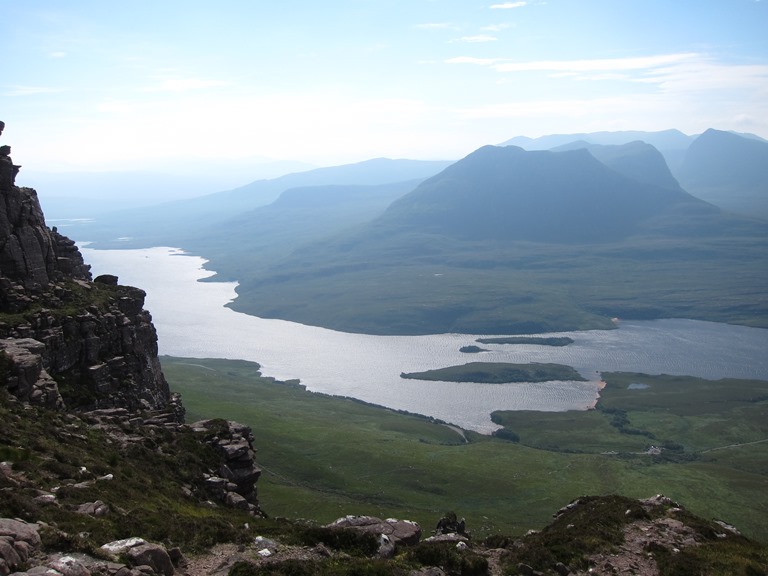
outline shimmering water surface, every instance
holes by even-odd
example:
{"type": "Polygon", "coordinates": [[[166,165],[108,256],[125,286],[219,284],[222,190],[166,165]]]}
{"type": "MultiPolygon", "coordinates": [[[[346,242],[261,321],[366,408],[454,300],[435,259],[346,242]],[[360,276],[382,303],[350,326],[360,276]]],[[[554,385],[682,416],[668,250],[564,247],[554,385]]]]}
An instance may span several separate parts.
{"type": "Polygon", "coordinates": [[[94,276],[106,273],[118,275],[122,284],[137,286],[147,292],[146,305],[158,330],[160,354],[185,357],[243,359],[261,363],[263,374],[282,380],[299,379],[309,390],[354,398],[400,410],[432,416],[472,430],[488,433],[495,429],[489,414],[497,409],[554,411],[587,408],[595,403],[599,387],[599,371],[630,371],[687,375],[715,379],[727,377],[768,379],[768,330],[681,319],[621,322],[617,330],[568,332],[547,335],[569,336],[576,342],[566,347],[527,345],[480,345],[490,351],[477,354],[460,353],[459,348],[475,343],[476,338],[490,335],[445,334],[422,336],[375,336],[344,333],[280,320],[262,319],[233,311],[223,306],[234,299],[236,283],[197,282],[214,274],[203,269],[205,261],[170,248],[161,247],[141,250],[97,250],[81,248],[86,261],[91,264],[94,276]],[[554,362],[572,366],[590,381],[580,382],[489,384],[434,382],[401,379],[399,373],[419,371],[465,363],[472,361],[516,362],[554,362]]]}

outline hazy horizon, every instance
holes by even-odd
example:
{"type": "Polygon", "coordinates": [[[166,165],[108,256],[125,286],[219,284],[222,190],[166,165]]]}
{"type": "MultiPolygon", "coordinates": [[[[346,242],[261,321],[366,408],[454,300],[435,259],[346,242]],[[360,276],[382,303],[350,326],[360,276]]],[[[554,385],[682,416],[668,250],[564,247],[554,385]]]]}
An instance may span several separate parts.
{"type": "Polygon", "coordinates": [[[497,144],[513,137],[600,131],[677,129],[692,135],[710,128],[752,133],[768,139],[768,2],[758,0],[642,1],[579,0],[518,1],[414,0],[395,2],[348,0],[322,4],[306,2],[275,4],[234,0],[220,4],[187,1],[108,3],[92,0],[13,2],[1,0],[4,16],[0,25],[0,46],[6,56],[0,88],[0,118],[7,124],[2,143],[12,145],[14,160],[30,172],[186,169],[210,165],[289,161],[318,166],[339,165],[379,157],[454,161],[487,144],[497,144]]]}

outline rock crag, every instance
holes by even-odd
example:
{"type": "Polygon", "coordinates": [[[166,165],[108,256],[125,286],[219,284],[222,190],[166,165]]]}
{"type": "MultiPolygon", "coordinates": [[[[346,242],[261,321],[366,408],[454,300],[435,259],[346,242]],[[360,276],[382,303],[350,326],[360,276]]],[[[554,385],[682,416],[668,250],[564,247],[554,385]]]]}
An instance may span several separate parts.
{"type": "MultiPolygon", "coordinates": [[[[231,421],[207,420],[187,427],[180,396],[171,392],[160,366],[157,335],[150,313],[144,309],[145,291],[120,284],[116,275],[93,277],[74,241],[47,227],[36,190],[15,185],[19,167],[11,161],[9,145],[0,147],[0,414],[0,517],[11,513],[15,518],[0,518],[0,574],[116,575],[121,576],[171,575],[183,568],[184,559],[179,549],[150,542],[143,533],[123,541],[109,542],[94,552],[91,532],[74,534],[60,531],[56,523],[87,524],[104,536],[117,533],[133,524],[130,507],[152,506],[146,503],[180,496],[177,506],[190,508],[189,522],[217,507],[252,518],[260,515],[255,484],[261,472],[255,463],[252,429],[231,421]],[[125,484],[137,481],[145,486],[125,491],[125,484]]],[[[159,524],[161,517],[157,516],[143,527],[159,524]]]]}
{"type": "Polygon", "coordinates": [[[92,279],[90,269],[73,241],[47,226],[36,191],[14,184],[18,168],[9,157],[10,147],[5,146],[0,161],[0,350],[7,389],[21,400],[51,408],[101,409],[108,408],[125,408],[130,411],[163,410],[171,406],[172,397],[158,360],[157,336],[149,313],[144,308],[145,293],[137,288],[119,286],[114,275],[92,279]]]}

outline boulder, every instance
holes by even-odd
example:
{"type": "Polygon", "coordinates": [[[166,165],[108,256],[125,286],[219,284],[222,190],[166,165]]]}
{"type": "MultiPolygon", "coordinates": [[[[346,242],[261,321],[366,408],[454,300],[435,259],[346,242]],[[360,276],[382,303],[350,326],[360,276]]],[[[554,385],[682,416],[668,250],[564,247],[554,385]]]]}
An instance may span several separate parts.
{"type": "Polygon", "coordinates": [[[138,567],[143,565],[150,566],[157,574],[167,576],[173,576],[175,570],[171,559],[166,549],[162,546],[157,544],[145,543],[131,548],[127,551],[126,555],[131,564],[138,567]]]}
{"type": "Polygon", "coordinates": [[[383,556],[391,555],[399,545],[407,546],[419,543],[422,531],[419,525],[415,522],[407,520],[400,520],[392,518],[384,520],[370,516],[356,516],[350,515],[336,520],[326,527],[331,528],[347,528],[369,533],[376,536],[380,544],[379,554],[383,556]]]}
{"type": "Polygon", "coordinates": [[[75,557],[68,555],[58,555],[48,560],[47,566],[63,576],[91,576],[91,571],[75,557]]]}
{"type": "Polygon", "coordinates": [[[40,548],[41,542],[38,524],[30,524],[23,521],[14,519],[0,518],[0,574],[9,574],[23,563],[40,548]]]}
{"type": "Polygon", "coordinates": [[[91,516],[98,518],[107,515],[109,511],[109,507],[105,503],[100,500],[96,500],[98,501],[86,503],[79,505],[76,511],[79,513],[91,516]]]}
{"type": "Polygon", "coordinates": [[[255,515],[259,514],[257,494],[255,485],[262,472],[256,465],[252,431],[249,427],[233,421],[217,420],[202,420],[190,425],[194,431],[207,433],[206,442],[222,457],[219,468],[206,477],[205,484],[209,496],[226,505],[249,511],[255,515]]]}
{"type": "Polygon", "coordinates": [[[0,351],[9,361],[6,383],[9,392],[22,401],[52,409],[58,409],[63,407],[64,403],[58,389],[58,385],[43,367],[43,353],[46,345],[32,338],[12,339],[0,340],[0,351]]]}
{"type": "Polygon", "coordinates": [[[125,553],[130,549],[147,543],[145,540],[139,537],[133,537],[108,543],[101,546],[102,551],[110,555],[115,557],[125,553]]]}

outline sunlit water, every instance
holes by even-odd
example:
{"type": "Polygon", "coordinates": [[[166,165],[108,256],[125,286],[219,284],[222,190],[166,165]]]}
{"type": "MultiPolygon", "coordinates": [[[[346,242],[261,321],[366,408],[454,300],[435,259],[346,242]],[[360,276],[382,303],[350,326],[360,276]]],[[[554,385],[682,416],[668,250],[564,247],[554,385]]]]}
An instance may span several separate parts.
{"type": "Polygon", "coordinates": [[[263,374],[282,380],[299,379],[309,390],[350,397],[396,409],[427,415],[473,430],[488,433],[497,428],[490,420],[490,412],[501,409],[558,411],[591,407],[597,399],[599,371],[629,371],[697,376],[712,379],[727,377],[768,379],[768,330],[689,320],[669,320],[621,322],[617,330],[568,332],[550,334],[571,337],[576,342],[566,347],[527,345],[480,345],[490,351],[474,355],[458,351],[482,335],[448,334],[421,336],[375,336],[344,333],[280,320],[262,319],[233,311],[223,306],[234,299],[236,283],[202,282],[196,281],[214,274],[203,269],[204,260],[167,247],[138,250],[97,250],[81,248],[86,261],[91,264],[94,276],[106,273],[119,275],[120,283],[139,287],[147,292],[146,307],[151,312],[159,336],[160,354],[185,357],[243,359],[261,363],[263,374]],[[589,381],[500,384],[432,382],[399,378],[402,372],[420,371],[481,360],[499,362],[553,362],[573,366],[589,381]]]}

